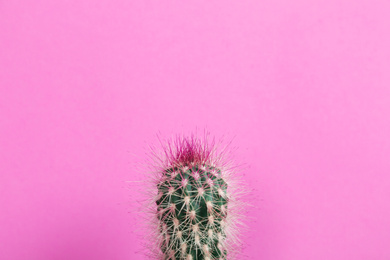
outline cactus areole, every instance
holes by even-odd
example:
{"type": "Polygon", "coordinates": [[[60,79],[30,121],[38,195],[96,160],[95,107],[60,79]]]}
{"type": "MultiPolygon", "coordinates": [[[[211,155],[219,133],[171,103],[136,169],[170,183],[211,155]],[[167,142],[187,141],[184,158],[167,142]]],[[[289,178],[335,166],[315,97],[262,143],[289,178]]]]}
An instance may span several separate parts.
{"type": "Polygon", "coordinates": [[[217,154],[213,146],[209,146],[205,143],[195,138],[179,138],[174,144],[174,149],[170,146],[164,149],[166,160],[163,167],[158,168],[160,172],[157,181],[157,194],[155,201],[157,208],[156,214],[159,242],[158,246],[160,250],[159,259],[186,260],[222,260],[229,259],[229,244],[226,240],[229,235],[230,215],[230,200],[228,175],[224,175],[224,166],[221,154],[217,154]]]}

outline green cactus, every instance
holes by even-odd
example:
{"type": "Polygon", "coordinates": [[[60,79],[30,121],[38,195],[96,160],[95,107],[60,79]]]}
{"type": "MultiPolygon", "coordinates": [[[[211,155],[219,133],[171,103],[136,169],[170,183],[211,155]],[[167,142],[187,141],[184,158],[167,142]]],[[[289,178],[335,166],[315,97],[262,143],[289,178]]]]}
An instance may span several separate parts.
{"type": "Polygon", "coordinates": [[[147,212],[146,226],[148,231],[144,234],[147,256],[153,260],[230,260],[237,259],[241,251],[242,245],[241,240],[244,221],[246,204],[243,200],[243,196],[248,190],[242,182],[236,165],[232,159],[228,147],[221,141],[217,142],[205,133],[203,140],[196,135],[186,136],[177,135],[172,139],[160,141],[160,146],[150,146],[150,159],[146,164],[150,170],[148,176],[150,180],[145,182],[146,186],[144,188],[148,195],[146,203],[141,210],[147,212]]]}
{"type": "Polygon", "coordinates": [[[209,165],[201,165],[192,163],[192,165],[185,165],[172,167],[165,170],[162,174],[161,181],[157,184],[158,192],[158,196],[156,202],[158,210],[157,214],[159,221],[160,235],[162,236],[160,248],[165,259],[180,260],[178,259],[196,260],[226,259],[227,251],[225,246],[226,230],[226,219],[228,212],[227,184],[223,177],[220,169],[209,165]]]}

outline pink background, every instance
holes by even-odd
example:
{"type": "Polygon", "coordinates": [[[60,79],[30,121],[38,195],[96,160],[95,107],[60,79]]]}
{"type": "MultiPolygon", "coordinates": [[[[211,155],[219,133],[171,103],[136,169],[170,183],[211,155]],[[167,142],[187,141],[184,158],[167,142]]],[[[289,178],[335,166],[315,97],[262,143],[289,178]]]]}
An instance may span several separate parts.
{"type": "Polygon", "coordinates": [[[135,166],[144,159],[145,144],[154,143],[157,131],[164,137],[177,133],[206,128],[215,136],[235,136],[236,159],[247,163],[247,183],[254,189],[250,228],[245,240],[245,259],[278,260],[304,259],[329,260],[353,259],[390,260],[390,1],[347,0],[321,1],[299,0],[182,1],[78,0],[60,1],[36,0],[32,1],[0,1],[0,259],[35,260],[85,259],[104,260],[146,259],[140,253],[140,241],[134,231],[137,222],[130,201],[135,194],[125,181],[142,179],[135,166]]]}

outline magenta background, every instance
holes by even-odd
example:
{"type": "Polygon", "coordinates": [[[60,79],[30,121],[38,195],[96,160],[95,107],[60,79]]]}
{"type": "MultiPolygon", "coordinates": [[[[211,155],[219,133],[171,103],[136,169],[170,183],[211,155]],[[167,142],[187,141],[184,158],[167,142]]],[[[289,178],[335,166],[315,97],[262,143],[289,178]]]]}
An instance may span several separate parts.
{"type": "Polygon", "coordinates": [[[175,133],[207,128],[214,135],[235,136],[236,160],[247,162],[247,182],[255,189],[250,229],[245,240],[245,259],[279,260],[302,259],[332,260],[359,259],[390,260],[390,33],[390,1],[308,1],[269,0],[231,1],[130,1],[94,0],[62,1],[36,0],[32,1],[0,1],[0,259],[35,260],[84,259],[107,260],[141,259],[139,239],[133,231],[137,224],[128,200],[136,193],[124,181],[142,179],[134,166],[144,158],[144,147],[153,141],[158,130],[164,138],[175,133]]]}

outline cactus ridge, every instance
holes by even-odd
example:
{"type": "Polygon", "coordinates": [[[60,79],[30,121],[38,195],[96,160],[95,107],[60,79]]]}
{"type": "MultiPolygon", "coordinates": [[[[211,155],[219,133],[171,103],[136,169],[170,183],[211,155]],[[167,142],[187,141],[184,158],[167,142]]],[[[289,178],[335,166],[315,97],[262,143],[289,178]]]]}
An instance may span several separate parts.
{"type": "Polygon", "coordinates": [[[226,236],[225,226],[228,209],[227,184],[224,180],[220,169],[209,165],[194,165],[192,166],[179,166],[168,168],[162,173],[162,177],[157,186],[158,190],[158,196],[156,201],[157,207],[157,215],[159,222],[159,230],[163,238],[160,247],[165,259],[170,259],[174,260],[183,259],[203,260],[220,259],[226,259],[227,251],[224,244],[226,236]]]}

